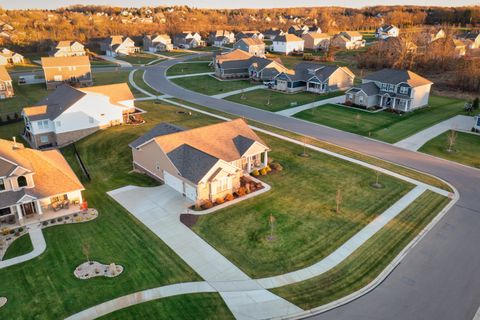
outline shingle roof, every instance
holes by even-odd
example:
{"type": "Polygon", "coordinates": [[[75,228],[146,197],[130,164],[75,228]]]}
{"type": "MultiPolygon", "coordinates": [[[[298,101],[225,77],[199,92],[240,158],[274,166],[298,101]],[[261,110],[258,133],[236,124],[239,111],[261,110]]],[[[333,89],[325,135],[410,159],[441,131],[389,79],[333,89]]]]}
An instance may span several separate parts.
{"type": "Polygon", "coordinates": [[[246,45],[251,46],[265,45],[265,43],[261,40],[257,38],[243,38],[238,41],[240,42],[244,42],[246,45]]]}
{"type": "Polygon", "coordinates": [[[9,175],[16,167],[16,165],[9,161],[3,160],[5,159],[0,159],[0,176],[3,177],[9,175]]]}
{"type": "Polygon", "coordinates": [[[296,35],[287,33],[288,34],[280,35],[276,36],[273,40],[273,41],[280,42],[292,42],[303,41],[303,39],[302,39],[297,36],[296,35]]]}
{"type": "Polygon", "coordinates": [[[0,81],[12,81],[12,80],[5,67],[4,66],[0,66],[0,81]]]}
{"type": "Polygon", "coordinates": [[[184,143],[166,154],[183,177],[194,183],[198,183],[207,173],[219,160],[219,159],[193,147],[184,143]]]}
{"type": "Polygon", "coordinates": [[[52,67],[73,66],[83,66],[87,65],[90,66],[89,56],[69,56],[67,57],[41,57],[41,63],[42,67],[52,67]]]}
{"type": "MultiPolygon", "coordinates": [[[[322,82],[329,78],[331,75],[341,67],[333,65],[325,65],[316,63],[306,62],[301,62],[295,66],[295,70],[294,74],[289,77],[293,80],[301,80],[305,81],[309,79],[314,76],[315,76],[322,82]]],[[[353,74],[347,67],[342,68],[349,74],[353,77],[353,74]]]]}
{"type": "Polygon", "coordinates": [[[98,86],[94,86],[81,88],[77,89],[86,93],[90,92],[94,93],[98,93],[109,97],[109,99],[112,104],[116,104],[122,101],[133,100],[134,96],[129,87],[127,83],[118,83],[116,84],[104,85],[98,86]]]}
{"type": "Polygon", "coordinates": [[[413,87],[421,86],[433,83],[431,81],[420,76],[419,75],[408,70],[383,69],[383,70],[378,71],[364,77],[365,79],[379,82],[393,84],[406,83],[413,87]]]}
{"type": "Polygon", "coordinates": [[[247,52],[240,49],[236,49],[232,51],[227,53],[215,55],[215,59],[219,62],[230,60],[246,60],[252,57],[253,55],[247,52]]]}
{"type": "Polygon", "coordinates": [[[130,147],[136,148],[148,141],[158,136],[179,132],[185,130],[185,129],[179,126],[173,125],[175,124],[166,123],[162,122],[143,135],[138,138],[129,144],[130,147]]]}
{"type": "Polygon", "coordinates": [[[375,95],[379,93],[379,87],[373,82],[366,82],[368,83],[363,83],[359,88],[369,96],[375,95]]]}

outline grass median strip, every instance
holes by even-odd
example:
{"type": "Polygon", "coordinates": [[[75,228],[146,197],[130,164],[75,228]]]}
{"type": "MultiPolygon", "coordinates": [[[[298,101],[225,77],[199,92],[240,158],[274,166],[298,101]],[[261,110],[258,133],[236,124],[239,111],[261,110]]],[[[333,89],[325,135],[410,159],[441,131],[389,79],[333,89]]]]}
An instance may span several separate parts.
{"type": "Polygon", "coordinates": [[[213,68],[209,66],[209,62],[204,62],[206,63],[179,63],[174,65],[167,70],[167,76],[183,75],[190,74],[202,73],[213,72],[213,68]]]}

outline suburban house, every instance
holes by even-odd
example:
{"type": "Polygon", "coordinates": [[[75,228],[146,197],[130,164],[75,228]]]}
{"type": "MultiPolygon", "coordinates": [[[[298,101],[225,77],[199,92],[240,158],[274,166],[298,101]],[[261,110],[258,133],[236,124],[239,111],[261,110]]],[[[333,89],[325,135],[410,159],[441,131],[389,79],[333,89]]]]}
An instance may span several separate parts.
{"type": "Polygon", "coordinates": [[[202,39],[200,34],[191,32],[192,31],[183,31],[183,32],[174,36],[173,42],[175,46],[179,48],[190,49],[204,46],[206,44],[205,43],[202,39]]]}
{"type": "MultiPolygon", "coordinates": [[[[59,206],[67,209],[71,204],[73,209],[82,202],[82,194],[83,186],[67,162],[58,150],[41,151],[28,148],[17,142],[0,139],[0,225],[3,227],[24,225],[34,219],[39,219],[44,215],[58,210],[59,206]]],[[[66,215],[72,213],[71,211],[64,211],[66,215]]]]}
{"type": "Polygon", "coordinates": [[[130,55],[139,52],[140,48],[136,46],[134,41],[131,38],[118,35],[114,35],[116,36],[111,36],[101,42],[101,51],[105,52],[106,55],[114,57],[120,55],[130,55]]]}
{"type": "Polygon", "coordinates": [[[476,49],[480,48],[480,32],[467,32],[456,37],[459,40],[465,41],[469,49],[476,49]]]}
{"type": "Polygon", "coordinates": [[[242,38],[234,44],[233,48],[242,50],[251,54],[251,55],[258,56],[262,57],[265,56],[265,43],[261,40],[257,38],[242,38]]]}
{"type": "Polygon", "coordinates": [[[376,30],[375,37],[378,39],[384,40],[390,37],[398,37],[400,32],[400,29],[397,27],[393,25],[383,25],[376,30]]]}
{"type": "Polygon", "coordinates": [[[367,108],[375,108],[373,107],[387,108],[403,112],[411,111],[428,105],[428,103],[432,82],[410,71],[406,70],[383,69],[383,70],[376,72],[364,77],[360,86],[353,87],[346,92],[346,104],[358,105],[367,108]]]}
{"type": "Polygon", "coordinates": [[[332,40],[331,41],[331,46],[336,47],[342,49],[350,50],[357,49],[364,47],[365,47],[365,40],[363,40],[363,37],[359,32],[355,31],[344,31],[334,36],[332,40]]]}
{"type": "Polygon", "coordinates": [[[193,129],[186,129],[167,123],[162,123],[158,125],[149,132],[137,139],[130,144],[133,156],[133,165],[135,169],[163,182],[194,202],[201,202],[207,200],[214,201],[218,198],[222,198],[237,191],[240,186],[240,179],[255,169],[267,166],[268,162],[268,147],[247,124],[242,118],[193,129]]]}
{"type": "Polygon", "coordinates": [[[331,65],[326,65],[315,63],[303,62],[296,65],[293,73],[283,72],[277,75],[274,79],[275,83],[273,88],[277,90],[292,93],[292,92],[305,91],[321,94],[334,91],[345,90],[353,86],[353,83],[355,76],[347,67],[343,67],[331,65]]]}
{"type": "Polygon", "coordinates": [[[454,56],[459,57],[465,56],[467,51],[468,44],[464,41],[459,40],[457,39],[453,39],[452,41],[452,45],[454,53],[454,56]]]}
{"type": "Polygon", "coordinates": [[[98,86],[84,88],[76,88],[66,85],[59,86],[56,90],[34,106],[24,108],[22,112],[25,124],[25,139],[35,148],[41,148],[63,146],[78,140],[100,129],[122,124],[129,114],[135,111],[134,97],[126,83],[98,86]]]}
{"type": "Polygon", "coordinates": [[[444,30],[442,29],[434,29],[427,33],[427,38],[428,44],[437,40],[446,38],[446,34],[444,30]]]}
{"type": "Polygon", "coordinates": [[[76,41],[59,41],[57,45],[55,47],[55,51],[53,54],[54,57],[59,57],[80,56],[85,56],[86,54],[84,47],[85,46],[76,41]]]}
{"type": "Polygon", "coordinates": [[[309,27],[305,25],[293,25],[288,28],[287,33],[296,35],[296,36],[300,37],[305,34],[309,32],[309,27]]]}
{"type": "Polygon", "coordinates": [[[237,41],[243,38],[257,38],[261,40],[265,39],[264,38],[264,35],[260,32],[256,30],[252,30],[248,31],[241,31],[236,34],[236,36],[235,36],[237,41]]]}
{"type": "Polygon", "coordinates": [[[218,30],[210,33],[207,40],[210,45],[219,46],[223,46],[227,44],[231,44],[235,42],[235,34],[232,32],[225,30],[218,30]]]}
{"type": "Polygon", "coordinates": [[[20,54],[14,52],[6,48],[3,48],[0,52],[0,66],[22,64],[24,63],[24,57],[20,54]]]}
{"type": "Polygon", "coordinates": [[[77,86],[81,87],[90,86],[93,84],[90,61],[88,56],[74,56],[70,57],[42,57],[41,62],[44,74],[47,89],[54,89],[58,86],[64,83],[67,83],[73,86],[77,86]]]}
{"type": "Polygon", "coordinates": [[[278,52],[283,53],[287,55],[293,52],[304,52],[304,40],[293,34],[288,33],[282,36],[278,36],[273,40],[272,49],[274,52],[278,52]]]}
{"type": "Polygon", "coordinates": [[[173,45],[170,36],[166,34],[161,34],[157,35],[145,35],[143,38],[143,47],[144,51],[154,52],[159,52],[172,51],[173,49],[173,45]]]}
{"type": "Polygon", "coordinates": [[[307,49],[317,51],[321,50],[324,51],[328,50],[328,49],[330,45],[330,36],[327,34],[323,33],[311,32],[310,32],[303,35],[302,38],[304,41],[304,48],[307,49]]]}
{"type": "Polygon", "coordinates": [[[263,32],[265,40],[272,40],[277,36],[281,36],[285,34],[285,32],[280,29],[276,28],[273,28],[269,29],[264,32],[263,32]]]}
{"type": "Polygon", "coordinates": [[[0,66],[0,99],[4,99],[13,97],[14,95],[14,91],[12,83],[12,80],[9,74],[4,66],[0,66]]]}

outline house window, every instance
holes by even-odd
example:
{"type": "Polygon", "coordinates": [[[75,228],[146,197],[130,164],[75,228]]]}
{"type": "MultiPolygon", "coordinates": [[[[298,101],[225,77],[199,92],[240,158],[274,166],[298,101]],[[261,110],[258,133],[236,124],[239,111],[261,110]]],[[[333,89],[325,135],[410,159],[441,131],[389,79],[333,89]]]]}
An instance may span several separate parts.
{"type": "Polygon", "coordinates": [[[359,103],[363,103],[364,101],[364,97],[360,95],[359,98],[359,103]]]}
{"type": "Polygon", "coordinates": [[[231,179],[228,177],[224,177],[217,180],[217,193],[220,192],[230,189],[231,189],[231,179]]]}
{"type": "Polygon", "coordinates": [[[388,86],[388,90],[392,92],[394,91],[395,87],[393,84],[389,84],[388,86]]]}
{"type": "Polygon", "coordinates": [[[4,216],[8,215],[12,213],[10,208],[8,207],[6,208],[4,208],[0,209],[0,216],[4,216]]]}
{"type": "Polygon", "coordinates": [[[408,87],[401,86],[399,90],[400,94],[404,94],[407,95],[408,93],[408,87]]]}
{"type": "Polygon", "coordinates": [[[0,179],[0,191],[6,190],[5,189],[5,181],[4,179],[0,179]]]}
{"type": "Polygon", "coordinates": [[[62,79],[62,75],[54,75],[54,81],[62,81],[63,77],[62,79]]]}
{"type": "Polygon", "coordinates": [[[19,187],[26,187],[28,185],[27,180],[25,176],[19,176],[17,179],[17,183],[19,187]]]}
{"type": "Polygon", "coordinates": [[[48,143],[49,141],[49,139],[47,135],[41,135],[40,138],[40,142],[43,143],[48,143]]]}
{"type": "Polygon", "coordinates": [[[384,83],[381,84],[381,89],[385,91],[388,90],[388,84],[384,83]]]}
{"type": "Polygon", "coordinates": [[[93,124],[94,122],[94,118],[93,117],[89,117],[89,123],[93,124]]]}
{"type": "Polygon", "coordinates": [[[38,121],[38,125],[39,129],[48,129],[49,126],[48,121],[49,120],[40,120],[42,121],[38,121]]]}

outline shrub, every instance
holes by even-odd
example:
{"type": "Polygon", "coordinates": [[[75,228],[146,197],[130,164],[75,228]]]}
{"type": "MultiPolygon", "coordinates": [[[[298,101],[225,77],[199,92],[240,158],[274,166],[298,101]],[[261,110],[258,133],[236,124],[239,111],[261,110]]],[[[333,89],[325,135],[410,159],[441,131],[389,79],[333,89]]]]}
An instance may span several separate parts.
{"type": "Polygon", "coordinates": [[[204,209],[208,209],[213,207],[213,205],[212,201],[208,200],[205,200],[202,205],[203,210],[204,209]]]}
{"type": "Polygon", "coordinates": [[[43,221],[42,224],[43,226],[47,226],[48,225],[48,221],[43,221]]]}
{"type": "Polygon", "coordinates": [[[14,231],[13,229],[8,232],[13,235],[14,233],[15,235],[15,229],[14,231]]]}
{"type": "Polygon", "coordinates": [[[232,201],[234,198],[235,197],[231,194],[227,194],[225,197],[225,201],[229,202],[227,201],[232,201]]]}
{"type": "Polygon", "coordinates": [[[267,165],[265,168],[267,172],[271,172],[272,170],[270,166],[271,165],[267,165]]]}
{"type": "Polygon", "coordinates": [[[262,175],[266,175],[267,173],[267,169],[266,168],[262,168],[260,171],[261,176],[262,175]]]}
{"type": "Polygon", "coordinates": [[[18,229],[18,232],[23,232],[24,229],[21,227],[18,229]]]}
{"type": "Polygon", "coordinates": [[[257,189],[258,189],[262,188],[262,184],[259,182],[257,183],[255,183],[256,190],[257,189]]]}
{"type": "Polygon", "coordinates": [[[60,217],[58,219],[57,217],[57,222],[60,222],[64,220],[62,219],[64,218],[60,217]]]}
{"type": "Polygon", "coordinates": [[[238,192],[236,192],[238,196],[244,196],[246,193],[246,189],[245,187],[241,187],[236,191],[238,192]]]}
{"type": "Polygon", "coordinates": [[[219,199],[218,197],[215,201],[217,205],[218,204],[219,205],[224,203],[224,199],[219,197],[219,199]]]}
{"type": "Polygon", "coordinates": [[[78,215],[78,213],[74,213],[73,216],[73,217],[77,217],[78,215]]]}
{"type": "Polygon", "coordinates": [[[282,171],[283,169],[283,167],[278,163],[272,163],[271,168],[272,168],[276,171],[282,171]]]}
{"type": "Polygon", "coordinates": [[[49,221],[51,222],[49,223],[54,224],[55,223],[55,219],[53,219],[49,221]]]}
{"type": "Polygon", "coordinates": [[[260,172],[259,174],[259,171],[256,169],[252,171],[252,175],[256,177],[259,176],[260,172]]]}

